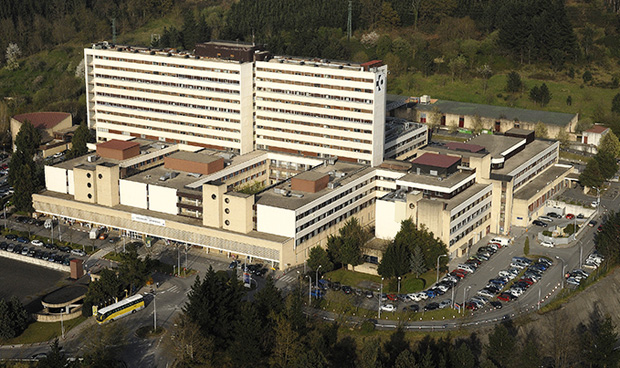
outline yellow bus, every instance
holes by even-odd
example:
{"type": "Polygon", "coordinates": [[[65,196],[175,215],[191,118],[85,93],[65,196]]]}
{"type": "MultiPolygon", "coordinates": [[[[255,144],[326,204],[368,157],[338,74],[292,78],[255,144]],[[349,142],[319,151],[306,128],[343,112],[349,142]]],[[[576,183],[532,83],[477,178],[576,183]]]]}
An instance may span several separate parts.
{"type": "Polygon", "coordinates": [[[113,304],[98,310],[96,317],[96,321],[100,324],[102,324],[112,320],[115,320],[128,314],[133,313],[139,310],[144,309],[145,305],[143,295],[137,294],[113,304]]]}

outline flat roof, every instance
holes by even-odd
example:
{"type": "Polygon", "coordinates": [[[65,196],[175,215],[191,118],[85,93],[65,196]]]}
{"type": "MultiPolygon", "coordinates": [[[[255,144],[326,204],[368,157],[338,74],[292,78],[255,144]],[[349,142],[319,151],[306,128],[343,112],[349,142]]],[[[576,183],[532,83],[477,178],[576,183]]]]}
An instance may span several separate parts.
{"type": "Polygon", "coordinates": [[[553,142],[538,140],[533,140],[530,144],[526,145],[522,151],[506,160],[503,168],[499,169],[492,169],[492,173],[506,175],[518,167],[522,165],[534,156],[555,143],[553,142]]]}
{"type": "Polygon", "coordinates": [[[453,150],[448,148],[443,144],[434,144],[432,145],[428,145],[420,149],[421,152],[435,152],[443,154],[449,154],[453,155],[457,154],[463,157],[483,157],[489,154],[486,150],[479,152],[472,152],[464,150],[453,150]]]}
{"type": "Polygon", "coordinates": [[[534,132],[533,130],[524,129],[520,128],[511,128],[504,133],[507,134],[526,135],[528,135],[534,132]]]}
{"type": "MultiPolygon", "coordinates": [[[[165,168],[163,164],[139,173],[123,179],[121,179],[130,181],[169,188],[180,189],[184,189],[186,185],[194,182],[199,178],[194,174],[165,168]],[[158,180],[165,175],[173,172],[178,174],[175,178],[168,178],[166,181],[158,180]]],[[[200,193],[202,188],[198,188],[200,193]]]]}
{"type": "Polygon", "coordinates": [[[139,143],[135,141],[125,141],[114,139],[108,141],[96,144],[98,149],[99,147],[103,148],[115,150],[124,150],[135,147],[136,146],[140,146],[140,143],[139,143]]]}
{"type": "Polygon", "coordinates": [[[411,161],[414,164],[431,166],[433,167],[448,168],[452,166],[456,163],[462,159],[456,156],[451,156],[443,154],[439,154],[426,152],[420,156],[411,161]]]}
{"type": "Polygon", "coordinates": [[[447,203],[446,210],[451,210],[459,205],[463,203],[464,200],[468,199],[493,184],[489,183],[490,184],[484,184],[476,183],[469,187],[452,198],[448,199],[436,199],[441,202],[447,203]]]}
{"type": "Polygon", "coordinates": [[[552,182],[559,177],[565,174],[573,169],[572,167],[568,167],[555,165],[548,168],[548,169],[541,173],[528,183],[522,186],[514,193],[513,198],[516,199],[526,200],[531,198],[535,195],[546,186],[552,182]]]}
{"type": "Polygon", "coordinates": [[[206,164],[222,159],[222,157],[214,155],[212,152],[202,150],[196,152],[182,151],[178,151],[169,156],[170,158],[206,164]]]}
{"type": "Polygon", "coordinates": [[[344,174],[344,177],[338,178],[335,175],[330,178],[330,182],[337,182],[341,184],[333,189],[327,187],[315,193],[311,193],[299,191],[291,191],[290,179],[273,187],[282,190],[290,191],[291,196],[284,196],[275,192],[274,189],[266,190],[256,195],[256,204],[292,210],[295,210],[314,201],[319,198],[336,190],[340,190],[342,186],[358,178],[363,175],[373,172],[374,168],[364,165],[340,160],[333,165],[321,165],[305,173],[312,172],[322,175],[332,172],[344,174]]]}
{"type": "Polygon", "coordinates": [[[541,122],[552,125],[565,126],[569,124],[578,114],[533,110],[480,104],[443,100],[438,100],[434,103],[425,105],[420,103],[415,108],[422,111],[431,111],[436,107],[443,113],[448,114],[472,116],[477,114],[482,117],[494,119],[502,119],[533,123],[541,122]]]}
{"type": "Polygon", "coordinates": [[[500,154],[526,140],[524,138],[510,137],[502,135],[481,134],[467,141],[467,143],[472,144],[479,145],[485,147],[488,152],[495,158],[500,157],[504,157],[500,154]]]}
{"type": "Polygon", "coordinates": [[[326,173],[322,173],[315,171],[306,171],[294,176],[294,178],[302,180],[310,181],[314,181],[318,180],[322,178],[326,175],[329,175],[326,173]]]}
{"type": "Polygon", "coordinates": [[[469,177],[476,174],[474,170],[461,170],[445,178],[437,176],[418,174],[414,173],[410,173],[396,180],[401,182],[405,182],[429,185],[446,188],[450,188],[469,177]]]}
{"type": "Polygon", "coordinates": [[[480,152],[485,150],[485,147],[479,145],[467,143],[457,142],[447,142],[446,144],[445,142],[445,147],[450,150],[461,151],[467,151],[473,153],[475,153],[480,152]]]}

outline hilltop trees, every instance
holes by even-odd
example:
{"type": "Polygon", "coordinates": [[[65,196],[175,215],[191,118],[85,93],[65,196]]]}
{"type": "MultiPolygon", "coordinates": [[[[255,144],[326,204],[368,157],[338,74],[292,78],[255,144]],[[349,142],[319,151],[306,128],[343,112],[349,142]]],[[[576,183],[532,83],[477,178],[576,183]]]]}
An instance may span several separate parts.
{"type": "Polygon", "coordinates": [[[41,141],[41,137],[40,133],[29,121],[25,121],[22,125],[19,132],[16,137],[15,142],[16,150],[11,159],[9,166],[9,173],[8,180],[15,190],[13,202],[17,210],[31,213],[34,211],[32,203],[32,195],[43,186],[43,170],[34,160],[41,141]]]}
{"type": "Polygon", "coordinates": [[[8,300],[0,299],[0,340],[5,340],[10,339],[19,335],[26,329],[30,320],[29,313],[24,308],[22,304],[17,297],[14,296],[8,300]]]}

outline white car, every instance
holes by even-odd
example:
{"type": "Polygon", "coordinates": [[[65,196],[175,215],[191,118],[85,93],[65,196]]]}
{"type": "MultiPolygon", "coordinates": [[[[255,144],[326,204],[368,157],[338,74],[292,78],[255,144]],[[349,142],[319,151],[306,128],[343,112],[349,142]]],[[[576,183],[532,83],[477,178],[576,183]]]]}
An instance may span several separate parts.
{"type": "Polygon", "coordinates": [[[599,202],[595,200],[596,201],[592,201],[591,203],[591,207],[595,208],[598,207],[599,203],[599,202]]]}
{"type": "Polygon", "coordinates": [[[37,239],[35,239],[31,241],[31,244],[37,246],[42,246],[43,244],[43,242],[37,239]]]}
{"type": "Polygon", "coordinates": [[[72,251],[71,249],[71,254],[79,256],[85,256],[86,254],[83,250],[79,249],[73,249],[72,251]]]}
{"type": "Polygon", "coordinates": [[[382,305],[381,308],[382,311],[392,312],[396,310],[396,307],[394,305],[390,304],[384,304],[386,305],[382,305]]]}
{"type": "Polygon", "coordinates": [[[538,217],[538,221],[539,220],[547,222],[553,222],[553,219],[547,216],[542,216],[538,217]]]}
{"type": "Polygon", "coordinates": [[[495,295],[489,291],[485,289],[483,289],[479,291],[478,290],[477,294],[483,296],[491,298],[493,298],[495,295]]]}
{"type": "Polygon", "coordinates": [[[409,293],[411,294],[407,294],[407,298],[412,301],[417,302],[418,302],[422,299],[419,298],[418,293],[409,293]]]}
{"type": "Polygon", "coordinates": [[[524,290],[519,288],[512,288],[508,290],[509,293],[516,297],[518,297],[523,294],[524,290]]]}
{"type": "Polygon", "coordinates": [[[554,243],[550,241],[542,241],[540,244],[541,246],[546,247],[550,247],[550,248],[554,247],[554,243]]]}
{"type": "Polygon", "coordinates": [[[424,292],[418,292],[417,295],[419,300],[424,300],[428,299],[428,295],[424,292]]]}
{"type": "Polygon", "coordinates": [[[472,267],[468,265],[464,264],[459,264],[457,267],[457,269],[461,269],[466,271],[470,273],[474,273],[475,271],[476,270],[472,267]]]}

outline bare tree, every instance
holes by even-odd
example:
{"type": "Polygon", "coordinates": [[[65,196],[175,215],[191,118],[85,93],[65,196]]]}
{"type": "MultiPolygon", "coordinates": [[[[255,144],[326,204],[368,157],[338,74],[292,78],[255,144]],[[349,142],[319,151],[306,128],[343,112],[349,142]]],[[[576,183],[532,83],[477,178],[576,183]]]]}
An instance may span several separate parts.
{"type": "Polygon", "coordinates": [[[19,47],[16,43],[9,43],[6,50],[6,61],[7,63],[6,68],[9,70],[14,70],[18,68],[19,67],[19,63],[17,59],[22,55],[21,51],[19,47]]]}

